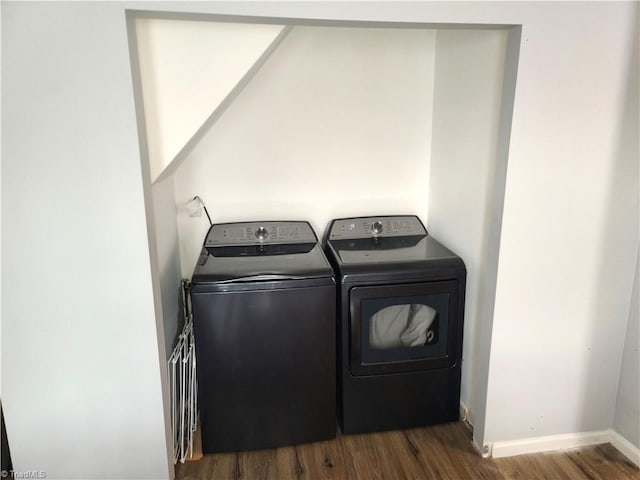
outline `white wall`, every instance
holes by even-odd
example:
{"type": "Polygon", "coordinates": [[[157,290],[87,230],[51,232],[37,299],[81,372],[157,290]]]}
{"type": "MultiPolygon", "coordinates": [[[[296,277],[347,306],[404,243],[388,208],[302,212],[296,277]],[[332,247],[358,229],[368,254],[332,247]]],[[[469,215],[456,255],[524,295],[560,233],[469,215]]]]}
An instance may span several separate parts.
{"type": "Polygon", "coordinates": [[[489,375],[485,443],[611,428],[633,275],[638,226],[638,176],[630,174],[638,156],[622,155],[619,134],[623,119],[628,68],[634,46],[637,5],[593,3],[522,7],[523,29],[506,188],[489,375]]]}
{"type": "Polygon", "coordinates": [[[164,332],[165,349],[167,358],[171,355],[177,335],[183,324],[181,292],[180,285],[181,280],[177,220],[177,210],[175,200],[174,177],[170,177],[154,184],[151,189],[153,200],[154,226],[153,236],[157,249],[158,274],[160,282],[160,291],[164,332]]]}
{"type": "Polygon", "coordinates": [[[417,213],[424,219],[427,212],[427,193],[430,142],[435,30],[396,30],[313,27],[294,27],[252,80],[175,173],[176,197],[179,207],[179,226],[183,275],[191,275],[207,227],[206,220],[189,218],[183,206],[196,194],[203,198],[216,222],[263,219],[309,219],[320,236],[331,218],[366,214],[417,213]]]}
{"type": "MultiPolygon", "coordinates": [[[[640,337],[639,314],[639,291],[640,251],[638,251],[634,282],[631,292],[632,298],[628,314],[628,318],[615,407],[614,430],[635,447],[635,463],[640,462],[640,360],[639,347],[640,337]]],[[[636,216],[640,213],[637,205],[639,193],[637,182],[635,188],[629,188],[629,179],[640,177],[640,141],[638,133],[640,129],[639,92],[638,88],[640,71],[639,33],[636,27],[635,47],[632,51],[631,62],[627,78],[624,114],[620,128],[619,168],[613,190],[618,208],[633,210],[635,205],[636,216]]],[[[640,219],[636,218],[629,227],[636,227],[635,235],[640,238],[640,219]]]]}
{"type": "Polygon", "coordinates": [[[177,20],[154,18],[136,18],[135,27],[139,56],[149,161],[152,182],[158,177],[251,67],[281,31],[283,26],[177,20]]]}
{"type": "Polygon", "coordinates": [[[639,299],[639,291],[640,253],[636,266],[632,300],[630,308],[620,373],[614,421],[614,429],[636,448],[640,450],[640,355],[639,351],[640,329],[639,312],[640,308],[639,299]]]}
{"type": "Polygon", "coordinates": [[[125,20],[121,6],[112,4],[2,3],[2,214],[3,232],[2,255],[2,401],[15,471],[42,470],[49,479],[166,478],[170,475],[163,406],[160,360],[165,348],[157,338],[140,162],[125,20]]]}
{"type": "Polygon", "coordinates": [[[487,353],[479,350],[488,347],[482,344],[483,330],[490,330],[492,318],[483,318],[485,303],[493,301],[495,281],[490,283],[489,249],[496,249],[498,245],[490,245],[491,232],[501,226],[492,222],[494,213],[501,205],[493,206],[494,191],[504,191],[504,183],[496,180],[496,168],[501,170],[500,178],[504,178],[507,162],[498,162],[498,145],[505,59],[508,30],[439,30],[437,34],[434,93],[433,123],[430,180],[428,187],[429,203],[428,225],[429,233],[452,249],[464,259],[467,269],[467,279],[462,373],[461,400],[469,409],[471,423],[477,426],[473,433],[482,437],[486,404],[487,353]]]}

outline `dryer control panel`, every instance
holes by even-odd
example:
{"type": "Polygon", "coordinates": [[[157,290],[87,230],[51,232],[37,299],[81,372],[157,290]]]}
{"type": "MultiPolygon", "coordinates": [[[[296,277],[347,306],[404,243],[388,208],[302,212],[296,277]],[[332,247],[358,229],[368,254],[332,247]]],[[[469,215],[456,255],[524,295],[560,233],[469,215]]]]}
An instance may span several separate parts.
{"type": "Polygon", "coordinates": [[[377,217],[366,217],[339,219],[332,222],[329,236],[329,240],[346,239],[352,239],[378,237],[391,237],[406,236],[427,235],[426,229],[420,221],[417,216],[379,216],[377,217]]]}
{"type": "Polygon", "coordinates": [[[209,229],[204,247],[242,246],[255,245],[297,244],[316,243],[317,239],[309,223],[302,221],[270,221],[266,222],[244,222],[215,224],[209,229]]]}

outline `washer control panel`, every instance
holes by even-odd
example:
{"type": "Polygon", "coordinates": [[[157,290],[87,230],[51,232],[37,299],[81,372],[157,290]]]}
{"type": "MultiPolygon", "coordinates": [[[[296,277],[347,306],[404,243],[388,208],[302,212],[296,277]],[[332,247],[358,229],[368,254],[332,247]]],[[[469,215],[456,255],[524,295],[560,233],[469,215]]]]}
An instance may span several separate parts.
{"type": "Polygon", "coordinates": [[[420,221],[417,216],[383,216],[379,217],[363,217],[333,220],[329,237],[330,240],[343,239],[352,239],[374,237],[389,237],[422,235],[426,235],[426,230],[420,221]]]}
{"type": "Polygon", "coordinates": [[[313,243],[317,242],[316,236],[308,222],[300,221],[282,221],[278,222],[249,222],[214,224],[209,231],[205,243],[205,247],[211,247],[265,244],[286,244],[313,243]]]}

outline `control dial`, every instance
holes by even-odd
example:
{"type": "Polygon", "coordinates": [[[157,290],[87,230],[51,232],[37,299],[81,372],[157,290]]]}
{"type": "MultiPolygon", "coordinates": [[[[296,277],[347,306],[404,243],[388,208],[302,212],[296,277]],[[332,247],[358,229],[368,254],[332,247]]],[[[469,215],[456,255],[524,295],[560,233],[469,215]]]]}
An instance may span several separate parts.
{"type": "Polygon", "coordinates": [[[260,227],[256,229],[255,234],[256,238],[260,240],[263,240],[267,238],[268,236],[268,231],[265,227],[261,226],[260,227]]]}
{"type": "Polygon", "coordinates": [[[372,233],[377,235],[378,234],[382,233],[383,229],[383,225],[382,222],[378,221],[376,221],[371,225],[371,229],[372,233]]]}

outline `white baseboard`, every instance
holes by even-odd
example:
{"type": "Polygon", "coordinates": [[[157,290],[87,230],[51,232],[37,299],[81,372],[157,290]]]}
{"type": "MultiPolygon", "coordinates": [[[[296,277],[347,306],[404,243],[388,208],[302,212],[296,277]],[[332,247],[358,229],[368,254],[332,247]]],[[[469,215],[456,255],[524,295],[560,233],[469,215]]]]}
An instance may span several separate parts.
{"type": "Polygon", "coordinates": [[[570,449],[611,442],[611,430],[596,431],[548,436],[528,438],[519,440],[509,441],[494,442],[491,449],[491,455],[495,458],[506,457],[525,454],[545,452],[570,449]]]}
{"type": "MultiPolygon", "coordinates": [[[[536,453],[566,450],[594,445],[609,443],[637,466],[640,467],[640,449],[634,445],[614,430],[605,430],[528,438],[519,440],[495,442],[481,448],[474,437],[472,437],[472,444],[478,454],[486,458],[491,457],[497,458],[536,453]]],[[[460,418],[473,426],[468,408],[461,400],[460,405],[460,418]]]]}
{"type": "Polygon", "coordinates": [[[625,438],[615,431],[611,429],[610,434],[610,443],[618,450],[637,466],[640,467],[640,449],[634,445],[625,438]]]}

